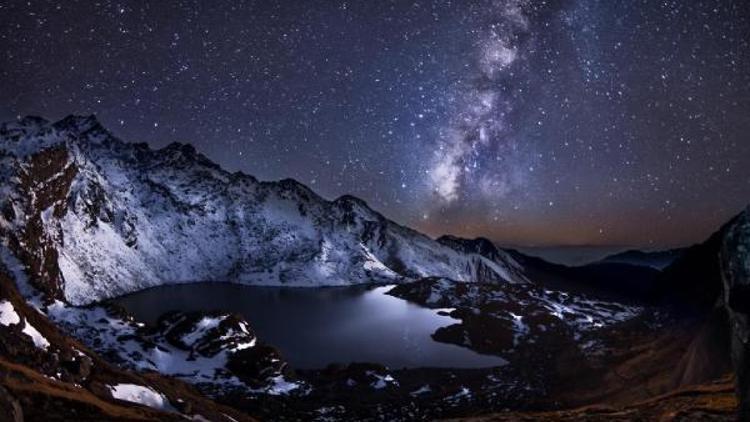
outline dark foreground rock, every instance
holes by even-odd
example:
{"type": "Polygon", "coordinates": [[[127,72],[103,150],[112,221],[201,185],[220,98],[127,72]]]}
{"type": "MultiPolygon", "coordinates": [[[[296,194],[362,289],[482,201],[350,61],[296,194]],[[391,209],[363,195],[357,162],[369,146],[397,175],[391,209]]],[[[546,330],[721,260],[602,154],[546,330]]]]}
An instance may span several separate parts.
{"type": "Polygon", "coordinates": [[[0,385],[0,416],[0,420],[11,422],[21,422],[24,420],[23,413],[21,406],[17,399],[6,389],[0,385]]]}
{"type": "Polygon", "coordinates": [[[740,404],[740,417],[745,420],[750,420],[750,208],[737,218],[724,237],[719,254],[723,292],[722,296],[724,309],[728,315],[731,343],[731,356],[736,376],[736,390],[740,404]]]}

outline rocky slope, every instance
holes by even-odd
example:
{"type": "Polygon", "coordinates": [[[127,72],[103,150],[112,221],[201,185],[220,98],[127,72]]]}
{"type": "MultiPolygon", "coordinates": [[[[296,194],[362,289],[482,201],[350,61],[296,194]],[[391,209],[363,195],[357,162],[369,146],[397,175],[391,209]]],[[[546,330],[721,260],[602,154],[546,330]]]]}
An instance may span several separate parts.
{"type": "Polygon", "coordinates": [[[253,419],[234,409],[219,405],[203,396],[187,384],[164,377],[157,373],[137,374],[113,365],[94,350],[72,338],[45,315],[32,305],[20,294],[8,269],[0,266],[0,420],[22,421],[83,420],[175,421],[188,419],[225,421],[253,419]]]}
{"type": "Polygon", "coordinates": [[[265,183],[240,173],[228,173],[187,145],[173,144],[156,151],[143,144],[121,142],[99,124],[94,117],[71,116],[54,123],[33,116],[0,126],[0,239],[32,272],[32,282],[49,296],[79,305],[165,283],[220,280],[255,284],[309,286],[378,282],[399,282],[427,276],[440,276],[460,280],[522,280],[519,266],[504,252],[490,259],[475,253],[460,253],[414,231],[391,222],[354,197],[346,196],[328,202],[292,179],[265,183]]]}

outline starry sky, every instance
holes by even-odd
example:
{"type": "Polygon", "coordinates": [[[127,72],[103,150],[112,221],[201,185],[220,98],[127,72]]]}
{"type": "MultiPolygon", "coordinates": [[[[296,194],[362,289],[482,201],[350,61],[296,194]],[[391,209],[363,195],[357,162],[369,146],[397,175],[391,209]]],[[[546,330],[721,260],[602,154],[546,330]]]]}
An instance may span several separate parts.
{"type": "Polygon", "coordinates": [[[228,170],[246,172],[266,181],[293,177],[330,199],[346,193],[361,197],[386,216],[432,235],[486,236],[504,245],[616,245],[663,247],[699,242],[750,201],[750,2],[721,0],[657,0],[297,1],[187,1],[0,1],[0,118],[7,121],[30,113],[56,119],[69,114],[94,114],[119,137],[160,147],[174,141],[189,142],[228,170]]]}

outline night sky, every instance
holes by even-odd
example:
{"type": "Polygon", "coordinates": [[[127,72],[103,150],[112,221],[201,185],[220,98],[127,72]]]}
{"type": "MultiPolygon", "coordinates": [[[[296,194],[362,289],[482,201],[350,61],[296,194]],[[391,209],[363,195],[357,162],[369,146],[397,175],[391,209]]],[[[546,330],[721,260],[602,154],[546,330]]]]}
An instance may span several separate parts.
{"type": "Polygon", "coordinates": [[[125,141],[146,141],[158,148],[173,141],[188,142],[229,170],[240,170],[265,180],[293,177],[330,199],[346,193],[358,195],[389,217],[430,234],[482,235],[508,245],[598,244],[661,247],[700,241],[750,201],[750,1],[573,0],[569,1],[194,1],[0,1],[0,117],[5,121],[31,113],[57,119],[69,114],[97,114],[102,122],[125,141]]]}

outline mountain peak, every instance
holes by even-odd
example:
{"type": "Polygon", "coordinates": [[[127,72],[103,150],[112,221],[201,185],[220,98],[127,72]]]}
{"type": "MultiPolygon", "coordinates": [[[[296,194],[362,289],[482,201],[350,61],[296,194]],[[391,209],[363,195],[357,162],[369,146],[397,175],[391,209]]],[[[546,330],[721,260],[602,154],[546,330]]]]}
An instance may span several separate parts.
{"type": "Polygon", "coordinates": [[[19,143],[12,143],[6,145],[15,145],[16,152],[24,151],[28,153],[40,148],[44,148],[56,143],[67,140],[81,140],[97,142],[113,139],[111,134],[99,121],[96,116],[92,115],[69,115],[53,123],[48,119],[34,115],[28,115],[18,119],[0,124],[0,138],[12,141],[20,141],[24,146],[21,150],[17,150],[19,143]],[[42,136],[53,133],[62,136],[42,136]],[[35,140],[32,142],[24,142],[26,138],[35,140]]]}
{"type": "Polygon", "coordinates": [[[366,201],[358,197],[349,194],[345,194],[340,196],[334,200],[335,203],[344,204],[350,204],[354,205],[355,204],[366,208],[370,208],[366,201]]]}
{"type": "Polygon", "coordinates": [[[53,124],[57,129],[75,129],[84,132],[96,128],[104,129],[95,114],[91,114],[89,115],[69,115],[53,124]]]}
{"type": "Polygon", "coordinates": [[[190,155],[195,155],[197,151],[193,145],[187,143],[173,142],[164,147],[164,151],[178,151],[190,155]]]}
{"type": "Polygon", "coordinates": [[[465,253],[475,253],[490,259],[497,259],[500,253],[496,245],[490,240],[483,237],[479,237],[472,239],[468,239],[450,235],[443,235],[437,239],[437,242],[450,247],[455,250],[465,253]]]}
{"type": "Polygon", "coordinates": [[[34,126],[40,127],[45,126],[50,123],[50,121],[40,116],[32,115],[28,115],[18,120],[18,124],[25,127],[34,126]]]}
{"type": "Polygon", "coordinates": [[[43,128],[49,124],[48,120],[39,116],[32,115],[28,115],[14,121],[5,122],[0,125],[0,136],[4,137],[13,135],[20,136],[39,132],[43,128]]]}
{"type": "Polygon", "coordinates": [[[97,142],[112,139],[111,133],[105,128],[94,114],[88,115],[69,115],[53,124],[52,127],[60,131],[67,132],[77,138],[84,138],[88,140],[97,142]]]}

